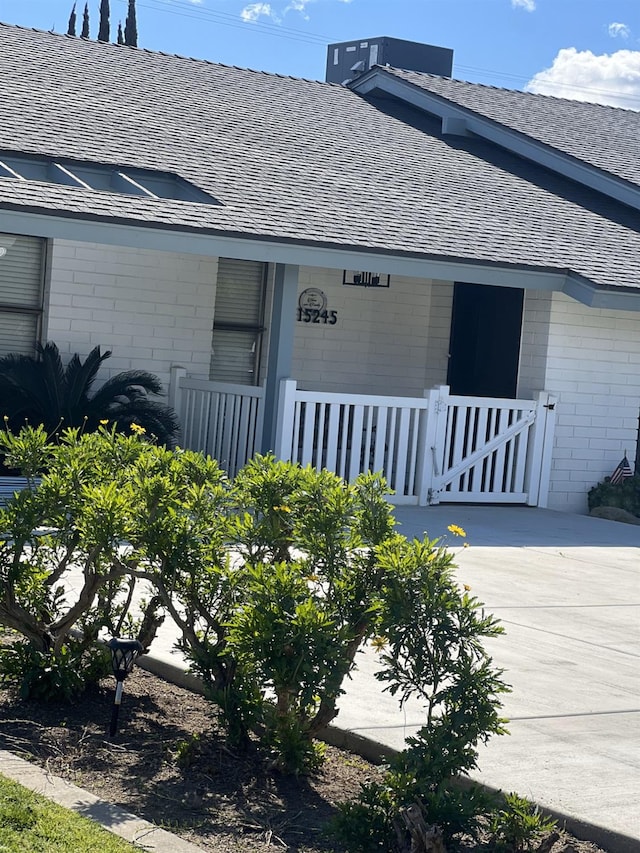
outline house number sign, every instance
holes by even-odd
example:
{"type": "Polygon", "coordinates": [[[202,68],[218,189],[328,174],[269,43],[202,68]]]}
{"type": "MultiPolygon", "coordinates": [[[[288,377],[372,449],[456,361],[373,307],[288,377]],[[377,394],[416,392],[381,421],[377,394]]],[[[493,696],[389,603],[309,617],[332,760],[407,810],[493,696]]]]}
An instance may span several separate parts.
{"type": "Polygon", "coordinates": [[[325,293],[318,288],[312,287],[304,290],[299,296],[297,312],[297,321],[305,323],[324,324],[335,325],[337,321],[337,310],[327,310],[327,298],[325,293]]]}

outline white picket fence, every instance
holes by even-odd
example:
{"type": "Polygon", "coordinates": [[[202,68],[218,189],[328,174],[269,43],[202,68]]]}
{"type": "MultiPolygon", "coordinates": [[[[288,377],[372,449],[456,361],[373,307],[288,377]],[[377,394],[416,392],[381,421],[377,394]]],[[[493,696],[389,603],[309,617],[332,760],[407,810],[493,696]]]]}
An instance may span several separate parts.
{"type": "Polygon", "coordinates": [[[422,464],[428,402],[426,398],[411,398],[338,394],[298,390],[294,380],[286,380],[281,384],[275,453],[278,457],[321,468],[326,468],[349,480],[368,470],[382,472],[395,493],[394,500],[399,503],[415,502],[414,498],[420,493],[423,476],[422,464]]]}
{"type": "MultiPolygon", "coordinates": [[[[298,390],[295,380],[283,380],[279,389],[277,429],[273,450],[278,458],[331,470],[350,481],[367,470],[382,472],[394,494],[394,503],[427,505],[442,502],[524,503],[546,507],[555,421],[555,400],[545,391],[532,400],[513,400],[451,396],[447,385],[436,388],[417,398],[332,393],[298,390]]],[[[184,446],[211,454],[232,476],[260,449],[264,411],[264,389],[189,379],[181,368],[173,368],[171,400],[182,422],[184,446]]]]}
{"type": "Polygon", "coordinates": [[[201,451],[215,458],[231,477],[260,449],[263,423],[264,389],[259,387],[219,383],[187,377],[184,368],[172,368],[170,391],[170,402],[177,412],[182,428],[181,443],[186,448],[201,451]]]}

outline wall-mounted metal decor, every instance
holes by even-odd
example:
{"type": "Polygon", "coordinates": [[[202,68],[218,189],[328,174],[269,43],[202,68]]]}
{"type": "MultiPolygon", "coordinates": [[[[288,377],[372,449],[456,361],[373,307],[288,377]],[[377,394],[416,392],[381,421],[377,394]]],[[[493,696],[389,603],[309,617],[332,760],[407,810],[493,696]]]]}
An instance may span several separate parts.
{"type": "Polygon", "coordinates": [[[390,275],[387,275],[375,272],[358,271],[350,270],[344,270],[343,275],[343,285],[348,285],[366,287],[389,288],[390,284],[390,275]]]}
{"type": "Polygon", "coordinates": [[[318,288],[311,287],[304,290],[299,296],[297,312],[297,321],[307,323],[336,325],[337,320],[337,310],[327,310],[327,298],[325,293],[318,288]]]}

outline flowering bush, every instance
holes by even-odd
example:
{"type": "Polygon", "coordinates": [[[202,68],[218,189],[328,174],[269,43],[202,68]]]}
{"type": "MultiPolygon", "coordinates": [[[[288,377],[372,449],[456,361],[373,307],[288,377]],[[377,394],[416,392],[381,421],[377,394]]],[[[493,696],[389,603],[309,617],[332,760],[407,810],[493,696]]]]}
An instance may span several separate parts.
{"type": "MultiPolygon", "coordinates": [[[[78,429],[65,430],[52,444],[42,427],[24,429],[16,436],[8,430],[0,433],[0,451],[5,453],[7,464],[27,475],[31,485],[0,510],[0,624],[21,634],[31,648],[28,653],[18,646],[8,650],[1,668],[5,678],[21,681],[24,695],[56,693],[56,684],[66,685],[60,692],[69,697],[81,692],[87,680],[98,678],[102,672],[95,659],[102,656],[94,644],[101,632],[116,636],[126,629],[148,646],[161,620],[161,598],[155,594],[142,604],[137,620],[132,619],[134,591],[139,579],[155,572],[160,576],[170,557],[177,559],[189,547],[184,540],[184,519],[197,499],[198,484],[207,479],[214,488],[224,477],[216,465],[195,454],[178,455],[145,441],[143,428],[135,425],[131,435],[122,435],[103,423],[95,433],[82,435],[78,429]],[[153,517],[174,505],[183,512],[165,516],[163,536],[159,536],[153,517]],[[38,488],[33,478],[42,477],[38,488]]],[[[202,527],[193,531],[196,540],[202,527]]]]}
{"type": "MultiPolygon", "coordinates": [[[[322,758],[315,738],[337,714],[337,702],[359,651],[369,640],[380,654],[379,677],[402,702],[416,695],[425,706],[425,723],[390,776],[388,789],[398,809],[407,797],[441,798],[454,775],[475,765],[475,745],[501,729],[498,696],[505,688],[481,643],[499,633],[501,628],[455,580],[452,553],[438,540],[408,541],[397,533],[382,477],[362,474],[351,485],[333,474],[258,455],[230,483],[215,461],[188,450],[171,451],[147,441],[143,428],[135,425],[127,436],[102,423],[94,434],[67,429],[51,444],[42,428],[0,433],[0,447],[10,465],[42,479],[0,510],[0,624],[21,633],[26,643],[0,666],[6,677],[21,678],[25,694],[79,693],[86,680],[96,677],[94,642],[101,634],[136,636],[147,649],[166,610],[178,628],[180,646],[217,707],[235,745],[246,746],[252,733],[285,771],[305,772],[322,758]],[[136,586],[143,583],[149,597],[138,612],[136,586]]],[[[451,533],[465,534],[452,524],[451,533]]]]}

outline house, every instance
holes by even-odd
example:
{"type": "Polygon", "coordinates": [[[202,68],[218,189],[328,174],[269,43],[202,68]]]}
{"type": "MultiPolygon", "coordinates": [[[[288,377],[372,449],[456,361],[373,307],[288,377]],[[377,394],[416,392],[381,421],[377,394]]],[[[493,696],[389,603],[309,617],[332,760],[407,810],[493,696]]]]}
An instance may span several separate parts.
{"type": "Polygon", "coordinates": [[[517,92],[376,65],[345,86],[286,77],[0,24],[0,65],[3,82],[0,133],[0,352],[31,351],[36,340],[54,340],[62,351],[87,353],[95,344],[113,350],[110,371],[137,368],[155,371],[167,384],[184,420],[185,441],[237,461],[257,446],[348,473],[369,467],[384,467],[401,499],[423,503],[444,500],[520,501],[571,511],[585,511],[587,490],[612,471],[623,453],[635,453],[640,397],[640,113],[517,92]]]}

